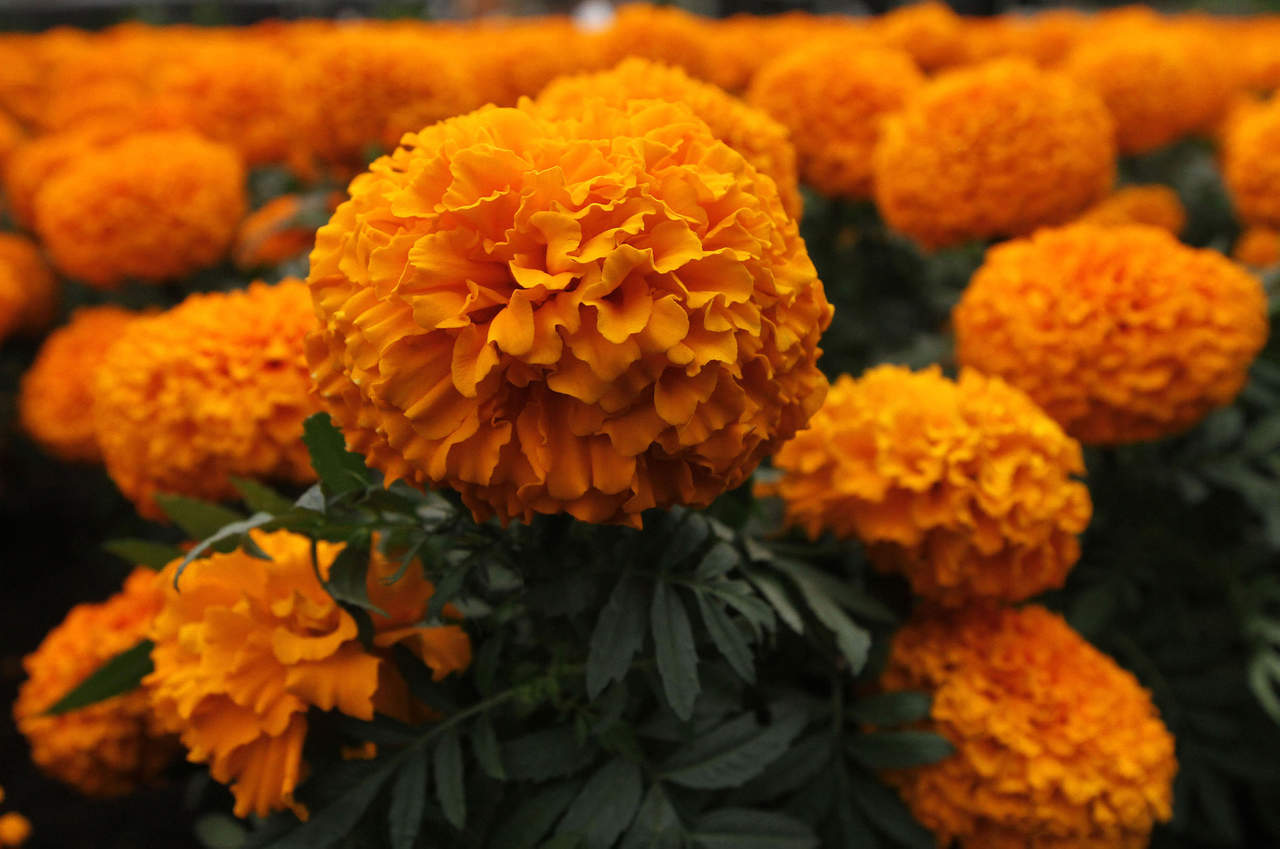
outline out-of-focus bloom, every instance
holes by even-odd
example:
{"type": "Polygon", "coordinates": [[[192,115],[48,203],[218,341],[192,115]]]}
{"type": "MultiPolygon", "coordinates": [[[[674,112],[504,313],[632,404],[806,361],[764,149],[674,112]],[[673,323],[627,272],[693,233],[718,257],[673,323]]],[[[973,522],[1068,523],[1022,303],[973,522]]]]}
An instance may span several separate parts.
{"type": "MultiPolygon", "coordinates": [[[[614,63],[605,60],[599,49],[598,36],[579,30],[569,19],[550,17],[528,22],[511,20],[487,22],[455,34],[453,50],[466,65],[469,79],[476,90],[474,99],[465,110],[488,103],[504,106],[514,106],[522,96],[534,96],[559,76],[601,69],[614,63]]],[[[432,121],[418,123],[409,129],[417,131],[432,121]]]]}
{"type": "Polygon", "coordinates": [[[0,172],[5,168],[9,156],[25,141],[25,134],[21,126],[6,114],[0,111],[0,172]]]}
{"type": "Polygon", "coordinates": [[[142,133],[101,149],[85,152],[53,175],[35,196],[35,229],[48,250],[55,266],[65,273],[100,288],[113,288],[130,279],[157,281],[178,278],[218,262],[225,256],[245,208],[244,167],[233,150],[190,133],[142,133]]]}
{"type": "Polygon", "coordinates": [[[1232,255],[1237,262],[1256,268],[1265,268],[1280,263],[1280,230],[1256,226],[1245,229],[1238,238],[1233,248],[1232,255]]]}
{"type": "MultiPolygon", "coordinates": [[[[239,551],[192,561],[173,588],[177,560],[166,568],[164,604],[152,630],[154,671],[145,679],[157,717],[187,747],[189,761],[208,764],[214,780],[231,785],[237,816],[260,815],[288,807],[303,813],[292,794],[305,769],[302,754],[310,709],[334,710],[369,721],[379,711],[409,722],[406,688],[394,665],[362,645],[356,621],[325,590],[313,569],[310,538],[288,532],[253,533],[253,541],[272,558],[266,561],[239,551]]],[[[458,625],[430,627],[420,623],[434,589],[415,560],[401,579],[388,586],[400,563],[375,553],[369,567],[367,587],[371,600],[388,615],[372,614],[375,646],[380,650],[403,644],[430,668],[436,680],[467,667],[472,659],[469,638],[458,625]]],[[[319,572],[325,578],[342,545],[321,542],[315,547],[319,572]]]]}
{"type": "Polygon", "coordinates": [[[1249,366],[1268,336],[1267,302],[1260,281],[1216,251],[1190,249],[1162,230],[1140,226],[1105,228],[1077,224],[992,247],[953,314],[959,363],[1001,377],[1025,391],[1072,435],[1086,443],[1111,444],[1154,439],[1188,428],[1214,408],[1229,403],[1243,386],[1249,366]]]}
{"type": "Polygon", "coordinates": [[[303,420],[316,409],[303,356],[304,338],[315,322],[306,287],[292,278],[272,287],[258,282],[241,291],[192,295],[171,311],[136,320],[106,355],[97,371],[92,402],[95,429],[108,474],[145,517],[159,517],[153,495],[166,492],[211,499],[229,499],[236,495],[230,476],[306,482],[315,478],[301,437],[303,420]]]}
{"type": "Polygon", "coordinates": [[[1226,132],[1223,151],[1223,173],[1237,213],[1247,224],[1270,227],[1280,227],[1280,166],[1275,155],[1280,139],[1280,100],[1273,100],[1264,105],[1254,107],[1238,114],[1226,132]]]}
{"type": "Polygon", "coordinates": [[[353,447],[393,479],[448,484],[479,516],[567,512],[585,521],[639,523],[639,512],[658,505],[703,504],[744,480],[761,458],[800,429],[821,404],[827,383],[815,366],[818,340],[832,313],[793,219],[786,214],[776,187],[681,104],[649,100],[617,108],[592,100],[575,119],[553,120],[532,110],[484,109],[406,137],[405,145],[351,183],[351,198],[318,233],[309,280],[322,327],[307,343],[316,389],[353,447]]]}
{"type": "Polygon", "coordinates": [[[32,829],[30,821],[22,814],[15,812],[6,812],[0,816],[0,846],[9,847],[17,847],[23,845],[31,835],[32,829]]]}
{"type": "Polygon", "coordinates": [[[1040,70],[1022,60],[1008,59],[949,72],[928,84],[899,112],[887,118],[874,153],[875,200],[887,222],[927,247],[940,247],[972,239],[1023,234],[1043,225],[1065,222],[1109,192],[1114,177],[1115,153],[1112,122],[1100,99],[1063,76],[1040,70]]]}
{"type": "Polygon", "coordinates": [[[128,577],[121,591],[103,603],[77,605],[23,662],[28,678],[21,686],[14,707],[15,723],[30,745],[33,760],[41,770],[90,796],[113,796],[126,794],[162,771],[176,752],[175,742],[165,734],[150,709],[147,694],[140,689],[53,717],[43,713],[108,661],[144,639],[160,606],[161,594],[155,571],[140,566],[128,577]]]}
{"type": "Polygon", "coordinates": [[[865,541],[876,566],[905,574],[917,594],[948,607],[988,598],[1015,602],[1062,584],[1080,554],[1077,536],[1087,526],[1092,510],[1087,488],[1072,477],[1085,471],[1079,445],[1022,393],[1003,382],[965,369],[956,383],[943,377],[937,367],[916,373],[898,366],[879,366],[855,380],[844,374],[833,386],[821,411],[773,459],[783,476],[764,490],[784,497],[787,519],[815,537],[824,529],[865,541]]]}
{"type": "Polygon", "coordinates": [[[52,134],[36,137],[17,147],[8,158],[4,167],[4,190],[7,207],[15,222],[30,230],[34,222],[34,207],[36,194],[56,173],[64,169],[73,160],[92,151],[99,140],[95,133],[77,133],[52,134]]]}
{"type": "Polygon", "coordinates": [[[332,192],[328,197],[317,195],[305,196],[290,194],[274,198],[247,216],[238,230],[232,252],[233,261],[238,268],[246,270],[275,266],[309,252],[314,245],[315,232],[345,195],[332,192]]]}
{"type": "Polygon", "coordinates": [[[866,46],[856,37],[823,39],[785,53],[764,65],[754,77],[748,99],[787,127],[799,155],[803,179],[825,195],[863,198],[871,196],[872,180],[871,158],[885,116],[901,109],[904,103],[924,85],[925,79],[906,52],[866,46]]]}
{"type": "Polygon", "coordinates": [[[613,106],[621,107],[630,99],[657,99],[683,103],[708,125],[713,133],[744,156],[758,171],[773,178],[788,212],[798,219],[802,207],[796,176],[796,155],[786,128],[764,112],[751,107],[712,85],[694,80],[680,69],[663,66],[643,59],[633,58],[624,61],[611,71],[563,78],[550,84],[536,99],[537,106],[553,118],[567,118],[579,114],[587,100],[600,99],[613,106]]]}
{"type": "Polygon", "coordinates": [[[610,28],[599,35],[599,54],[606,66],[613,65],[628,57],[636,56],[683,68],[695,78],[712,80],[710,44],[715,38],[712,22],[673,6],[658,6],[643,2],[632,2],[620,7],[610,28]]]}
{"type": "Polygon", "coordinates": [[[964,36],[970,59],[979,61],[1008,56],[1018,56],[1028,59],[1045,68],[1056,68],[1091,28],[1089,16],[1077,10],[1064,8],[1041,11],[1031,15],[1006,14],[997,16],[966,19],[964,36]]]}
{"type": "MultiPolygon", "coordinates": [[[[907,52],[919,67],[930,72],[965,62],[967,54],[963,21],[947,4],[933,0],[925,0],[896,8],[875,19],[868,32],[886,46],[907,52]]],[[[822,73],[832,73],[833,69],[827,68],[822,73]]],[[[888,74],[896,73],[896,69],[887,70],[888,74]]]]}
{"type": "Polygon", "coordinates": [[[1076,223],[1086,223],[1101,226],[1148,225],[1164,230],[1177,237],[1186,225],[1186,212],[1176,192],[1167,186],[1153,184],[1122,187],[1087,210],[1076,219],[1076,223]]]}
{"type": "Polygon", "coordinates": [[[21,330],[34,331],[44,328],[52,318],[57,298],[56,281],[35,244],[24,237],[14,234],[0,233],[0,341],[13,332],[21,330]]]}
{"type": "Polygon", "coordinates": [[[1061,617],[1036,605],[1017,609],[977,607],[909,622],[894,638],[883,682],[886,690],[925,690],[933,695],[928,728],[949,739],[957,752],[939,763],[887,773],[921,823],[934,832],[939,845],[981,849],[1140,849],[1147,845],[1154,824],[1171,817],[1173,780],[1177,770],[1173,740],[1139,681],[1072,631],[1061,617]]]}
{"type": "Polygon", "coordinates": [[[113,306],[78,309],[68,324],[54,331],[45,339],[33,364],[23,377],[18,402],[22,426],[33,439],[52,454],[68,461],[96,461],[101,459],[91,413],[94,376],[108,350],[122,336],[138,314],[113,306]]]}

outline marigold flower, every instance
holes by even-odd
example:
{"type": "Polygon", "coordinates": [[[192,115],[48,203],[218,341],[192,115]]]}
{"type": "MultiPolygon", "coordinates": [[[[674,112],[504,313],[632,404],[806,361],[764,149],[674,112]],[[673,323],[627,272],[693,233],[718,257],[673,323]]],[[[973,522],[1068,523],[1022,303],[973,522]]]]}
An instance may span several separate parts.
{"type": "Polygon", "coordinates": [[[69,323],[52,332],[43,342],[35,360],[22,379],[18,405],[22,426],[33,439],[52,454],[67,461],[99,461],[101,457],[91,414],[94,377],[106,353],[114,343],[124,335],[138,314],[113,306],[83,308],[73,314],[69,323]]]}
{"type": "Polygon", "coordinates": [[[991,17],[964,19],[966,41],[970,59],[980,61],[1007,56],[1021,56],[1045,68],[1058,67],[1074,47],[1092,29],[1088,15],[1074,9],[1063,8],[1037,12],[1031,15],[1006,14],[991,17]]]}
{"type": "Polygon", "coordinates": [[[1076,224],[992,247],[953,313],[959,363],[1002,378],[1025,391],[1072,435],[1086,443],[1113,444],[1159,438],[1188,428],[1214,408],[1229,403],[1244,384],[1249,366],[1268,336],[1267,302],[1260,281],[1217,252],[1187,248],[1163,230],[1138,226],[1107,228],[1076,224]]]}
{"type": "Polygon", "coordinates": [[[28,839],[32,831],[31,823],[25,816],[16,812],[6,812],[0,816],[0,846],[9,847],[15,847],[23,845],[28,839]]]}
{"type": "MultiPolygon", "coordinates": [[[[535,95],[558,77],[606,67],[611,64],[600,55],[598,36],[579,30],[568,18],[543,18],[530,22],[510,21],[488,22],[456,34],[453,51],[465,60],[469,76],[477,90],[474,98],[461,112],[488,103],[504,106],[515,106],[521,97],[535,95]]],[[[409,129],[416,131],[433,121],[419,122],[409,129]]]]}
{"type": "Polygon", "coordinates": [[[921,823],[934,832],[939,845],[983,849],[1143,849],[1155,822],[1171,818],[1173,780],[1177,769],[1173,739],[1138,680],[1071,630],[1061,617],[1038,606],[1003,610],[981,606],[908,623],[894,638],[883,683],[887,690],[926,690],[934,697],[927,727],[949,739],[957,752],[939,763],[887,773],[921,823]]]}
{"type": "Polygon", "coordinates": [[[308,339],[308,357],[319,394],[353,447],[389,477],[453,486],[478,516],[567,512],[585,521],[639,523],[639,512],[658,505],[703,504],[744,480],[761,458],[803,426],[820,404],[827,384],[815,365],[817,342],[832,313],[793,220],[785,212],[775,186],[682,105],[649,100],[617,108],[592,100],[575,119],[553,120],[532,110],[484,109],[407,136],[403,147],[351,183],[351,198],[318,233],[309,280],[322,328],[308,339]]]}
{"type": "Polygon", "coordinates": [[[276,266],[291,259],[307,254],[314,247],[315,231],[346,195],[334,192],[328,196],[288,194],[274,198],[246,216],[238,230],[232,252],[233,261],[238,268],[245,270],[276,266]],[[320,217],[318,222],[311,220],[320,217]]]}
{"type": "Polygon", "coordinates": [[[1076,223],[1086,223],[1101,226],[1148,225],[1164,230],[1177,237],[1186,225],[1186,213],[1177,192],[1166,186],[1153,184],[1124,186],[1088,209],[1076,219],[1076,223]]]}
{"type": "Polygon", "coordinates": [[[245,210],[244,168],[233,150],[190,133],[141,133],[73,160],[42,187],[35,198],[35,229],[48,250],[55,266],[65,273],[100,288],[113,289],[128,279],[155,281],[178,278],[222,260],[245,210]]]}
{"type": "Polygon", "coordinates": [[[15,234],[0,233],[0,341],[15,330],[35,331],[44,328],[52,318],[57,298],[56,281],[35,244],[28,239],[15,234]]]}
{"type": "Polygon", "coordinates": [[[1015,602],[1061,584],[1081,553],[1077,538],[1092,515],[1088,490],[1072,477],[1085,472],[1080,447],[1021,392],[1001,381],[965,369],[956,383],[945,378],[936,366],[918,373],[888,365],[873,368],[857,380],[843,374],[834,384],[822,409],[773,459],[783,474],[777,483],[760,489],[783,496],[787,519],[815,537],[824,529],[863,540],[878,568],[904,573],[917,594],[948,607],[987,598],[1015,602]]]}
{"type": "Polygon", "coordinates": [[[706,80],[712,79],[710,43],[714,40],[713,24],[706,19],[670,5],[659,6],[644,2],[629,2],[619,7],[611,27],[599,35],[599,56],[606,66],[614,65],[628,57],[636,56],[682,68],[692,76],[706,80]]]}
{"type": "Polygon", "coordinates": [[[657,99],[683,103],[708,125],[714,134],[736,150],[758,171],[773,178],[787,210],[794,217],[799,218],[802,205],[796,178],[796,155],[786,128],[762,111],[751,107],[712,85],[694,80],[683,71],[638,58],[626,59],[611,71],[562,78],[549,85],[536,99],[535,103],[551,117],[566,118],[579,114],[586,101],[598,98],[613,106],[622,107],[629,99],[657,99]]]}
{"type": "MultiPolygon", "coordinates": [[[[29,140],[17,147],[8,158],[4,168],[4,192],[8,209],[15,222],[29,231],[34,223],[34,209],[36,193],[57,173],[63,170],[73,160],[92,151],[99,138],[96,132],[75,132],[43,135],[29,140]]],[[[109,141],[115,141],[117,137],[111,137],[109,141]]]]}
{"type": "Polygon", "coordinates": [[[13,710],[18,730],[27,738],[34,762],[41,770],[91,796],[124,795],[162,772],[176,752],[175,741],[167,736],[150,710],[147,694],[139,689],[56,717],[43,714],[109,660],[145,638],[162,600],[155,572],[140,566],[127,578],[121,591],[104,602],[77,605],[23,662],[28,678],[21,686],[13,710]]]}
{"type": "MultiPolygon", "coordinates": [[[[173,588],[178,560],[166,567],[164,604],[152,630],[154,671],[145,680],[159,721],[182,739],[191,762],[208,763],[214,780],[231,785],[237,816],[262,815],[287,807],[305,813],[293,800],[293,792],[305,769],[302,756],[310,708],[334,710],[369,721],[377,710],[409,721],[403,701],[405,686],[393,663],[363,648],[355,620],[329,596],[313,570],[310,538],[288,532],[252,532],[254,542],[272,558],[266,561],[239,551],[192,561],[173,588]]],[[[470,664],[470,639],[458,625],[431,627],[420,624],[434,589],[416,562],[391,587],[383,583],[397,572],[400,563],[375,554],[370,563],[367,587],[371,600],[389,615],[373,614],[374,643],[380,650],[403,644],[424,661],[437,680],[470,664]]],[[[319,572],[324,578],[343,545],[321,542],[316,547],[319,572]]]]}
{"type": "Polygon", "coordinates": [[[903,108],[903,104],[923,86],[926,80],[906,52],[865,46],[858,36],[817,40],[804,47],[786,52],[764,65],[754,78],[747,98],[787,127],[795,143],[804,180],[825,195],[869,198],[872,188],[871,154],[879,138],[884,117],[903,108]]]}
{"type": "Polygon", "coordinates": [[[1235,243],[1232,253],[1233,258],[1238,262],[1256,268],[1265,268],[1280,263],[1280,230],[1263,227],[1249,227],[1243,231],[1235,243]]]}
{"type": "Polygon", "coordinates": [[[209,499],[235,498],[230,476],[309,482],[314,476],[302,438],[302,421],[316,409],[303,356],[304,338],[315,322],[306,287],[299,280],[287,279],[276,286],[254,283],[247,290],[191,295],[180,306],[161,314],[136,320],[103,359],[95,378],[92,407],[95,430],[108,474],[145,517],[159,518],[153,495],[168,492],[209,499]]]}
{"type": "Polygon", "coordinates": [[[25,133],[20,125],[6,114],[0,110],[0,171],[4,168],[9,157],[25,140],[25,133]]]}
{"type": "Polygon", "coordinates": [[[1223,150],[1223,175],[1239,218],[1251,225],[1280,228],[1280,167],[1275,160],[1275,145],[1280,142],[1280,100],[1272,99],[1268,104],[1241,108],[1226,131],[1223,150]]]}
{"type": "Polygon", "coordinates": [[[1112,122],[1099,98],[1061,75],[1040,70],[1022,60],[1007,59],[949,72],[929,83],[901,111],[887,118],[873,157],[876,202],[888,223],[928,247],[941,247],[970,239],[1023,234],[1043,225],[1065,222],[1105,195],[1113,182],[1115,153],[1112,122]]]}
{"type": "Polygon", "coordinates": [[[886,46],[907,52],[919,67],[930,72],[962,63],[968,58],[963,21],[947,4],[933,0],[925,0],[896,8],[874,19],[869,32],[886,46]]]}

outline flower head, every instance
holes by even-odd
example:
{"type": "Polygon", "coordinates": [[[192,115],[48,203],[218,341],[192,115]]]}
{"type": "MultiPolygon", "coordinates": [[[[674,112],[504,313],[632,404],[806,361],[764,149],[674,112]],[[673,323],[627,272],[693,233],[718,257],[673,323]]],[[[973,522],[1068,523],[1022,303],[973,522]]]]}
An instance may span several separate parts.
{"type": "MultiPolygon", "coordinates": [[[[885,46],[907,52],[919,67],[930,72],[962,63],[968,58],[963,21],[948,4],[934,0],[925,0],[896,8],[874,19],[870,31],[885,46]]],[[[886,71],[892,75],[895,69],[886,71]]]]}
{"type": "Polygon", "coordinates": [[[99,288],[114,288],[129,279],[157,281],[181,277],[222,260],[245,209],[244,169],[235,151],[189,132],[141,133],[105,147],[83,153],[53,175],[35,196],[35,229],[46,246],[56,268],[99,288]]]}
{"type": "Polygon", "coordinates": [[[21,686],[14,707],[15,723],[30,745],[33,760],[41,770],[91,796],[121,796],[157,775],[172,759],[177,750],[173,740],[166,735],[149,708],[147,694],[140,689],[53,717],[43,713],[111,659],[144,639],[162,600],[155,572],[140,566],[126,580],[122,590],[105,602],[77,605],[23,662],[28,678],[21,686]]]}
{"type": "Polygon", "coordinates": [[[1254,268],[1266,268],[1280,263],[1280,230],[1257,226],[1247,228],[1241,233],[1232,250],[1232,257],[1238,262],[1254,268]]]}
{"type": "Polygon", "coordinates": [[[323,328],[308,340],[308,355],[319,394],[353,447],[390,478],[450,485],[478,515],[514,516],[566,512],[586,521],[638,522],[641,510],[676,503],[703,504],[744,480],[761,458],[802,426],[821,403],[827,383],[815,366],[818,339],[832,312],[778,189],[681,104],[635,100],[620,108],[592,100],[575,119],[552,120],[531,110],[484,109],[406,137],[404,146],[352,182],[350,199],[318,233],[309,280],[323,328]]]}
{"type": "MultiPolygon", "coordinates": [[[[181,739],[191,762],[208,763],[213,779],[231,785],[238,817],[294,807],[293,792],[305,769],[302,756],[310,709],[333,710],[368,721],[377,710],[407,721],[405,686],[394,665],[362,644],[355,619],[332,599],[318,579],[312,562],[311,539],[288,532],[252,532],[253,540],[272,559],[264,560],[239,551],[192,561],[174,589],[177,560],[164,570],[165,600],[152,630],[154,671],[145,679],[158,720],[181,739]]],[[[373,554],[366,585],[372,601],[389,615],[373,614],[374,644],[379,650],[402,644],[419,657],[439,679],[470,664],[470,641],[459,625],[431,627],[420,624],[434,589],[416,562],[391,586],[383,582],[396,574],[400,561],[373,554]]],[[[316,548],[319,573],[325,578],[342,545],[320,542],[316,548]]]]}
{"type": "Polygon", "coordinates": [[[1087,525],[1092,511],[1088,491],[1072,476],[1084,473],[1080,446],[1019,391],[999,380],[965,370],[957,383],[943,377],[937,367],[915,373],[899,366],[876,366],[857,380],[841,375],[809,427],[783,446],[773,459],[782,477],[768,489],[784,497],[788,521],[803,526],[812,537],[827,528],[842,536],[862,539],[878,567],[904,573],[920,596],[950,606],[985,599],[1017,601],[1062,584],[1081,551],[1076,537],[1087,525]]]}
{"type": "Polygon", "coordinates": [[[57,300],[56,282],[36,245],[27,238],[14,234],[0,233],[0,341],[14,331],[36,331],[46,326],[52,318],[57,300]]]}
{"type": "Polygon", "coordinates": [[[1040,226],[1067,221],[1109,192],[1113,180],[1115,152],[1112,122],[1099,98],[1061,75],[1040,70],[1024,61],[1010,58],[949,72],[932,81],[898,113],[887,119],[873,158],[876,203],[889,224],[930,248],[969,240],[1023,234],[1040,226]]]}
{"type": "Polygon", "coordinates": [[[1269,227],[1280,227],[1280,167],[1273,153],[1280,142],[1280,100],[1273,99],[1264,105],[1245,106],[1233,119],[1225,132],[1223,151],[1223,174],[1238,216],[1248,224],[1269,227]]]}
{"type": "Polygon", "coordinates": [[[12,812],[0,813],[0,846],[9,847],[17,847],[23,845],[31,835],[33,829],[30,822],[22,813],[12,812]]]}
{"type": "Polygon", "coordinates": [[[959,362],[989,374],[998,375],[1026,392],[1072,435],[1084,442],[1110,444],[1153,439],[1189,428],[1212,409],[1230,402],[1244,384],[1248,368],[1268,336],[1267,302],[1259,280],[1215,251],[1186,248],[1165,231],[1139,226],[1104,228],[1083,224],[1045,231],[991,248],[953,313],[959,362]]]}
{"type": "Polygon", "coordinates": [[[1177,237],[1186,225],[1186,212],[1177,193],[1166,185],[1126,185],[1087,209],[1076,219],[1076,223],[1085,223],[1103,226],[1147,225],[1164,230],[1177,237]]]}
{"type": "Polygon", "coordinates": [[[670,5],[659,6],[646,2],[627,2],[619,8],[610,28],[599,35],[599,52],[606,65],[613,65],[628,57],[642,57],[668,65],[681,67],[691,75],[700,79],[711,80],[715,75],[712,69],[713,51],[709,44],[715,39],[711,21],[670,5]]]}
{"type": "Polygon", "coordinates": [[[894,638],[883,682],[887,690],[925,690],[933,695],[929,726],[955,745],[955,755],[935,764],[888,773],[919,821],[935,833],[939,845],[983,849],[1139,849],[1146,846],[1154,823],[1170,819],[1173,779],[1177,769],[1173,739],[1138,681],[1072,631],[1062,618],[1038,606],[998,609],[981,606],[908,623],[894,638]]]}
{"type": "Polygon", "coordinates": [[[135,321],[105,356],[96,376],[93,397],[94,426],[107,470],[121,491],[148,517],[159,516],[153,495],[166,492],[213,499],[234,498],[231,475],[303,482],[315,479],[301,438],[303,420],[316,409],[303,356],[304,338],[315,322],[305,285],[295,279],[271,286],[259,282],[242,291],[191,295],[175,309],[135,321]]]}

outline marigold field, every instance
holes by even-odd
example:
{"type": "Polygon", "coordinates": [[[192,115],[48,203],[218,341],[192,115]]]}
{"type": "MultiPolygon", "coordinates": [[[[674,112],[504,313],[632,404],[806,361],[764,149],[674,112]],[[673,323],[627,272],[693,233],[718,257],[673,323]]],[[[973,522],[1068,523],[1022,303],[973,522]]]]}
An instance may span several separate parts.
{"type": "Polygon", "coordinates": [[[970,18],[928,1],[878,14],[701,17],[678,7],[632,4],[564,17],[272,19],[245,26],[139,24],[0,33],[0,535],[3,697],[11,707],[0,759],[0,845],[73,849],[1259,849],[1280,846],[1280,343],[1280,16],[1062,8],[970,18]]]}

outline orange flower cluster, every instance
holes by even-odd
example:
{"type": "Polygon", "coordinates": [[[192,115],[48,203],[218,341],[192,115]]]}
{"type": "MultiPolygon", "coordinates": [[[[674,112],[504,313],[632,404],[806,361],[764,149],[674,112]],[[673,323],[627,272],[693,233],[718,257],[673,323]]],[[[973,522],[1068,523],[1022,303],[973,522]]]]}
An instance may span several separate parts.
{"type": "Polygon", "coordinates": [[[1173,740],[1138,680],[1076,634],[1060,617],[1036,605],[1017,610],[980,607],[913,621],[895,635],[883,683],[888,690],[926,690],[933,696],[929,726],[956,746],[955,755],[935,764],[888,773],[917,818],[938,836],[938,845],[982,849],[1143,849],[1155,823],[1171,817],[1173,779],[1177,770],[1173,740]]]}
{"type": "Polygon", "coordinates": [[[784,497],[788,522],[802,526],[814,538],[824,529],[866,542],[872,560],[879,568],[904,573],[919,596],[948,607],[985,599],[1017,601],[1062,584],[1081,553],[1077,537],[1087,526],[1092,510],[1087,489],[1072,477],[1084,473],[1081,447],[1019,391],[999,380],[965,370],[957,383],[944,378],[936,366],[918,373],[888,365],[871,369],[857,381],[845,374],[835,382],[821,411],[773,459],[782,474],[777,483],[761,489],[784,497]]]}
{"type": "Polygon", "coordinates": [[[1161,185],[1134,185],[1121,188],[1088,209],[1077,218],[1074,223],[1083,223],[1106,227],[1112,226],[1141,225],[1156,227],[1176,236],[1186,227],[1186,212],[1177,193],[1171,188],[1161,185]]]}
{"type": "Polygon", "coordinates": [[[959,362],[1021,387],[1072,435],[1086,443],[1113,444],[1159,438],[1189,428],[1214,408],[1230,402],[1244,384],[1249,366],[1268,336],[1267,300],[1258,280],[1217,252],[1186,247],[1162,230],[1139,226],[1108,228],[1073,225],[992,247],[953,313],[959,362]]]}
{"type": "Polygon", "coordinates": [[[94,426],[108,474],[145,517],[160,517],[153,495],[168,492],[212,499],[234,498],[231,476],[306,482],[315,479],[301,438],[302,421],[315,410],[303,354],[305,335],[316,323],[304,283],[289,279],[275,286],[255,282],[247,290],[193,295],[171,311],[136,320],[110,349],[97,372],[93,396],[94,426]]]}
{"type": "Polygon", "coordinates": [[[579,114],[587,101],[599,99],[618,108],[633,99],[656,99],[684,103],[722,140],[740,153],[759,172],[773,178],[788,212],[798,220],[802,205],[797,184],[796,153],[788,136],[788,129],[764,112],[750,107],[715,86],[694,80],[680,69],[661,65],[642,59],[632,58],[605,72],[562,78],[549,85],[536,99],[537,107],[553,118],[566,118],[579,114]]]}
{"type": "Polygon", "coordinates": [[[67,461],[97,461],[101,459],[92,416],[94,383],[97,370],[111,346],[124,335],[138,314],[113,306],[80,309],[73,314],[69,323],[50,334],[43,343],[33,364],[23,377],[18,402],[22,426],[33,439],[52,454],[67,461]]]}
{"type": "Polygon", "coordinates": [[[817,41],[785,53],[764,65],[754,78],[748,99],[788,127],[798,152],[805,181],[826,195],[865,198],[872,194],[872,152],[881,135],[883,117],[898,110],[924,83],[924,77],[906,52],[885,48],[869,47],[857,36],[817,41]]]}
{"type": "Polygon", "coordinates": [[[181,277],[218,262],[225,256],[245,208],[244,169],[235,151],[189,133],[142,133],[75,158],[40,188],[35,198],[35,228],[59,271],[100,288],[111,289],[130,279],[157,281],[181,277]]]}
{"type": "Polygon", "coordinates": [[[1273,99],[1266,104],[1247,108],[1238,115],[1226,131],[1223,148],[1223,175],[1240,218],[1251,225],[1280,228],[1280,168],[1273,153],[1280,142],[1280,100],[1273,99]]]}
{"type": "Polygon", "coordinates": [[[1233,247],[1232,256],[1238,262],[1256,268],[1266,268],[1280,263],[1280,230],[1257,226],[1247,228],[1240,236],[1233,247]]]}
{"type": "Polygon", "coordinates": [[[28,740],[34,762],[45,772],[90,796],[113,796],[125,794],[159,774],[176,755],[176,744],[158,724],[143,690],[137,690],[57,716],[44,716],[44,711],[60,700],[106,662],[144,639],[161,604],[161,594],[155,572],[140,566],[127,578],[121,591],[103,603],[77,605],[23,662],[28,678],[21,686],[13,710],[18,729],[28,740]]]}
{"type": "Polygon", "coordinates": [[[15,331],[36,331],[46,326],[53,317],[57,299],[56,283],[37,246],[28,239],[14,234],[0,233],[0,341],[15,331]]]}
{"type": "Polygon", "coordinates": [[[1000,60],[947,73],[927,85],[902,111],[887,118],[873,163],[876,202],[887,223],[929,248],[943,247],[968,240],[1023,234],[1043,225],[1066,222],[1109,192],[1114,176],[1115,151],[1112,122],[1099,98],[1063,76],[1040,70],[1022,60],[1000,60]]]}
{"type": "MultiPolygon", "coordinates": [[[[166,587],[163,606],[152,629],[154,671],[145,679],[158,720],[181,739],[191,762],[208,763],[214,780],[231,785],[237,816],[264,815],[288,807],[305,814],[292,795],[305,770],[301,751],[308,731],[308,709],[334,710],[369,721],[376,711],[407,721],[414,719],[406,686],[393,664],[361,644],[356,621],[329,596],[313,569],[310,538],[286,532],[253,532],[254,542],[272,558],[266,561],[239,551],[192,561],[174,588],[177,560],[162,572],[166,587]]],[[[388,615],[373,614],[375,646],[380,650],[403,644],[421,659],[438,679],[469,666],[471,655],[469,636],[457,625],[430,627],[420,623],[434,588],[416,561],[401,579],[388,586],[400,563],[375,554],[370,564],[367,587],[371,601],[388,615]]],[[[316,549],[319,572],[324,579],[342,546],[321,542],[316,549]]]]}
{"type": "Polygon", "coordinates": [[[761,459],[805,425],[825,395],[826,382],[815,366],[818,339],[832,313],[793,219],[785,213],[776,185],[715,136],[686,106],[639,99],[620,108],[592,100],[577,117],[555,120],[528,110],[488,108],[405,137],[405,145],[352,182],[350,199],[318,233],[309,281],[323,328],[309,339],[308,356],[319,394],[355,449],[392,479],[448,484],[478,516],[567,512],[584,521],[638,523],[641,510],[676,503],[703,505],[744,480],[761,459]]]}

